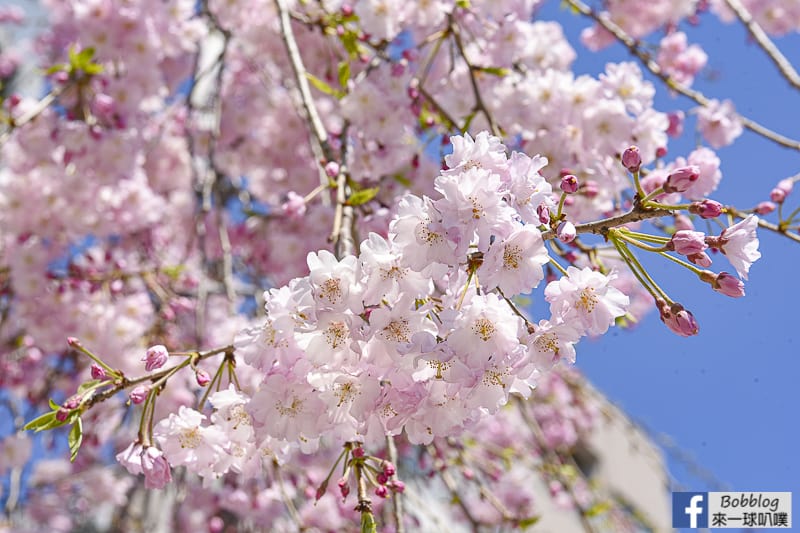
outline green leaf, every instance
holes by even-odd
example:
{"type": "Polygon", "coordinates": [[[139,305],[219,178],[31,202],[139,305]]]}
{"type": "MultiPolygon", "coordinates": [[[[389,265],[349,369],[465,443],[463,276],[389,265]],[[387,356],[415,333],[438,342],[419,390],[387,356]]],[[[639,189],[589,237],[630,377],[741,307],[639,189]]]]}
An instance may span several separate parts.
{"type": "Polygon", "coordinates": [[[56,403],[51,399],[49,399],[49,404],[50,408],[56,411],[59,409],[60,409],[60,405],[56,403]]]}
{"type": "Polygon", "coordinates": [[[50,75],[62,71],[68,71],[70,66],[65,63],[60,63],[51,66],[45,70],[45,75],[50,75]]]}
{"type": "Polygon", "coordinates": [[[346,203],[347,205],[352,206],[356,206],[364,204],[368,202],[374,198],[380,190],[379,187],[374,187],[372,188],[368,188],[356,191],[351,194],[346,203]]]}
{"type": "Polygon", "coordinates": [[[83,440],[82,429],[82,422],[80,418],[77,418],[70,431],[68,437],[68,441],[70,452],[70,461],[74,462],[83,440]]]}
{"type": "Polygon", "coordinates": [[[65,425],[68,421],[60,421],[56,418],[57,410],[55,410],[44,414],[27,423],[23,428],[23,430],[31,430],[38,432],[56,428],[65,425]]]}
{"type": "Polygon", "coordinates": [[[524,530],[531,526],[535,525],[540,519],[540,517],[537,516],[525,518],[517,522],[519,527],[524,530]]]}
{"type": "Polygon", "coordinates": [[[361,511],[361,522],[360,533],[377,533],[377,527],[374,516],[372,512],[366,511],[361,511]]]}
{"type": "Polygon", "coordinates": [[[94,388],[97,384],[101,383],[101,380],[92,380],[85,382],[80,385],[77,390],[77,394],[81,395],[83,392],[89,389],[94,388]]]}
{"type": "Polygon", "coordinates": [[[470,0],[457,0],[456,2],[456,6],[463,9],[468,9],[472,6],[470,0]]]}
{"type": "Polygon", "coordinates": [[[162,272],[173,280],[177,280],[183,271],[185,267],[181,264],[176,264],[178,265],[165,266],[161,268],[161,272],[162,272]]]}
{"type": "Polygon", "coordinates": [[[350,78],[350,64],[346,61],[341,61],[338,66],[338,81],[343,90],[347,88],[347,84],[350,78]]]}
{"type": "Polygon", "coordinates": [[[324,81],[309,73],[306,73],[306,76],[313,86],[325,94],[334,96],[337,92],[337,91],[327,83],[324,81]]]}
{"type": "Polygon", "coordinates": [[[609,511],[612,507],[611,503],[607,501],[602,501],[597,503],[583,513],[587,517],[592,517],[603,514],[609,511]]]}
{"type": "Polygon", "coordinates": [[[410,180],[406,177],[400,174],[396,174],[392,176],[394,180],[402,185],[407,188],[411,188],[411,180],[410,180]]]}
{"type": "Polygon", "coordinates": [[[474,67],[475,70],[489,74],[499,77],[504,77],[508,75],[510,71],[508,68],[500,67],[474,67]]]}
{"type": "Polygon", "coordinates": [[[348,53],[350,57],[357,57],[359,52],[358,37],[356,33],[352,31],[347,31],[341,35],[340,40],[343,46],[348,53]]]}

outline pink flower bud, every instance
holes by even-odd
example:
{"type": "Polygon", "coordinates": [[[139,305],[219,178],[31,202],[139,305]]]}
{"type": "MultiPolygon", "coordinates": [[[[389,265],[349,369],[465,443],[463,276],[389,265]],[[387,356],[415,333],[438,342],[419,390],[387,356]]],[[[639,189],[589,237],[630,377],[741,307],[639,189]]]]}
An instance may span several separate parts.
{"type": "Polygon", "coordinates": [[[694,230],[694,225],[689,217],[682,214],[677,214],[674,218],[674,223],[676,231],[685,230],[694,230]]]}
{"type": "Polygon", "coordinates": [[[724,210],[722,204],[713,200],[706,199],[701,201],[690,204],[689,211],[691,213],[696,214],[705,219],[717,218],[724,210]]]}
{"type": "Polygon", "coordinates": [[[578,190],[579,184],[577,177],[571,174],[566,174],[568,175],[563,176],[561,180],[560,187],[562,191],[568,194],[574,193],[578,190]]]}
{"type": "Polygon", "coordinates": [[[389,493],[387,488],[383,485],[379,485],[375,490],[375,494],[378,496],[382,498],[387,498],[389,493]]]}
{"type": "Polygon", "coordinates": [[[389,485],[389,486],[394,492],[399,493],[403,493],[405,489],[405,485],[402,481],[398,480],[393,480],[389,485]]]}
{"type": "Polygon", "coordinates": [[[150,390],[150,387],[146,385],[138,385],[131,391],[129,396],[132,403],[135,404],[141,404],[146,398],[150,390]]]}
{"type": "Polygon", "coordinates": [[[587,180],[582,187],[582,192],[586,197],[591,198],[596,197],[599,193],[599,187],[597,182],[593,180],[587,180]]]}
{"type": "Polygon", "coordinates": [[[287,200],[281,205],[281,209],[284,214],[290,218],[294,219],[298,219],[302,218],[306,211],[306,205],[305,198],[293,191],[289,191],[287,194],[287,200]]]}
{"type": "Polygon", "coordinates": [[[80,341],[75,337],[68,337],[67,340],[68,345],[72,347],[76,347],[81,345],[80,341]]]}
{"type": "Polygon", "coordinates": [[[389,478],[384,472],[381,472],[376,475],[376,480],[380,485],[384,485],[388,482],[389,478]]]}
{"type": "Polygon", "coordinates": [[[62,407],[60,408],[59,408],[56,414],[56,419],[60,422],[65,422],[67,419],[71,411],[62,407]]]}
{"type": "Polygon", "coordinates": [[[699,253],[687,255],[687,258],[693,263],[702,267],[707,268],[711,266],[712,262],[711,258],[704,251],[699,253]]]}
{"type": "Polygon", "coordinates": [[[223,519],[219,516],[214,516],[209,519],[208,524],[208,529],[210,533],[221,533],[224,529],[225,524],[223,519]]]}
{"type": "Polygon", "coordinates": [[[756,214],[762,215],[766,215],[771,213],[775,210],[777,206],[772,202],[768,201],[765,201],[760,203],[756,206],[754,210],[756,214]]]}
{"type": "Polygon", "coordinates": [[[741,297],[745,295],[744,284],[740,279],[726,272],[722,272],[717,275],[712,283],[712,288],[716,291],[727,296],[735,298],[741,297]]]}
{"type": "Polygon", "coordinates": [[[342,4],[340,8],[341,13],[344,17],[348,17],[353,15],[354,11],[353,7],[349,4],[342,4]]]}
{"type": "Polygon", "coordinates": [[[331,178],[338,176],[340,169],[339,164],[335,161],[329,161],[325,166],[325,172],[328,177],[331,178]]]}
{"type": "Polygon", "coordinates": [[[361,448],[360,446],[353,449],[352,452],[353,457],[357,458],[361,458],[365,456],[365,453],[362,447],[361,448]]]}
{"type": "Polygon", "coordinates": [[[92,378],[98,380],[104,380],[107,376],[105,369],[99,365],[94,362],[91,366],[91,374],[92,378]]]}
{"type": "Polygon", "coordinates": [[[383,461],[382,464],[383,473],[390,477],[394,475],[396,473],[396,469],[392,462],[387,461],[383,461]]]}
{"type": "Polygon", "coordinates": [[[64,402],[63,406],[65,409],[74,410],[79,406],[83,396],[77,394],[70,397],[64,402]]]}
{"type": "Polygon", "coordinates": [[[657,158],[662,158],[666,156],[667,155],[667,151],[666,147],[661,146],[663,147],[658,147],[655,154],[657,158]]]}
{"type": "Polygon", "coordinates": [[[199,386],[204,387],[211,381],[211,377],[208,372],[202,369],[198,369],[196,372],[196,380],[199,386]]]}
{"type": "Polygon", "coordinates": [[[708,246],[705,242],[705,234],[701,232],[686,230],[680,230],[675,233],[667,244],[667,249],[672,250],[682,255],[691,255],[703,252],[708,246]]]}
{"type": "Polygon", "coordinates": [[[540,223],[544,224],[548,224],[550,221],[550,210],[546,205],[542,204],[537,207],[537,213],[540,223]]]}
{"type": "Polygon", "coordinates": [[[326,493],[327,489],[328,480],[326,478],[320,486],[316,491],[315,496],[315,500],[318,500],[317,501],[326,493]]]}
{"type": "Polygon", "coordinates": [[[682,134],[683,130],[683,123],[685,115],[683,111],[675,111],[667,114],[669,122],[668,128],[666,131],[667,135],[674,137],[678,137],[682,134]]]}
{"type": "Polygon", "coordinates": [[[698,166],[694,165],[683,167],[681,167],[672,171],[667,178],[663,186],[665,192],[669,193],[680,192],[684,192],[689,189],[694,182],[700,177],[700,170],[698,166]]]}
{"type": "Polygon", "coordinates": [[[631,146],[622,153],[621,160],[623,165],[629,172],[634,173],[639,171],[642,163],[641,155],[637,146],[631,146]]]}
{"type": "Polygon", "coordinates": [[[677,303],[670,305],[665,301],[660,299],[655,303],[659,309],[661,319],[668,328],[675,333],[684,337],[696,335],[699,331],[699,327],[691,312],[687,311],[681,304],[677,303]]]}
{"type": "Polygon", "coordinates": [[[576,229],[573,223],[569,221],[562,221],[558,226],[556,232],[559,240],[565,243],[569,243],[573,241],[577,235],[576,229]]]}
{"type": "Polygon", "coordinates": [[[782,204],[786,197],[785,191],[779,188],[774,188],[770,193],[770,200],[777,204],[782,204]]]}
{"type": "Polygon", "coordinates": [[[165,346],[161,345],[156,345],[147,349],[145,357],[141,361],[145,362],[145,369],[149,372],[162,367],[168,361],[169,354],[165,346]]]}
{"type": "Polygon", "coordinates": [[[348,482],[347,478],[343,477],[338,480],[337,484],[340,490],[340,492],[343,498],[347,497],[350,491],[349,483],[348,482]]]}

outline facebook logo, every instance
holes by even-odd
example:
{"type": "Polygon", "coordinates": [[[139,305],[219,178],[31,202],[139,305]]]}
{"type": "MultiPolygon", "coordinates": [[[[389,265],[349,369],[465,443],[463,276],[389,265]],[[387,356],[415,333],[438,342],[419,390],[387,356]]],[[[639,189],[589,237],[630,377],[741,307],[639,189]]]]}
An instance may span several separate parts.
{"type": "Polygon", "coordinates": [[[708,493],[704,492],[676,492],[672,494],[672,526],[678,528],[708,528],[708,493]]]}

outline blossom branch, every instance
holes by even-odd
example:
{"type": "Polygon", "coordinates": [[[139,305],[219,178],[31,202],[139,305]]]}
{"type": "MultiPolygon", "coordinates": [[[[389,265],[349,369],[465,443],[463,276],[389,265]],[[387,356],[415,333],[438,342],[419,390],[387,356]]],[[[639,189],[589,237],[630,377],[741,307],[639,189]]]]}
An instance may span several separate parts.
{"type": "MultiPolygon", "coordinates": [[[[673,90],[693,100],[700,105],[706,107],[711,103],[711,99],[699,91],[685,87],[661,69],[649,53],[641,47],[638,41],[631,36],[604,14],[599,14],[580,0],[565,0],[569,5],[585,16],[590,18],[599,24],[616,38],[622,44],[655,76],[665,83],[669,89],[673,90]]],[[[742,125],[752,131],[782,146],[796,150],[800,150],[800,141],[789,138],[773,131],[753,120],[739,114],[742,125]]]]}
{"type": "MultiPolygon", "coordinates": [[[[775,224],[762,219],[763,218],[758,218],[758,226],[782,235],[796,242],[800,242],[800,235],[789,232],[787,228],[780,224],[775,224]]],[[[738,219],[745,219],[749,214],[730,206],[726,206],[726,212],[738,219]]]]}
{"type": "MultiPolygon", "coordinates": [[[[663,208],[644,208],[636,204],[633,209],[623,214],[587,223],[574,225],[578,234],[589,233],[605,236],[608,232],[612,228],[626,224],[665,216],[669,216],[673,214],[671,210],[663,208]]],[[[555,239],[556,235],[555,231],[551,229],[542,234],[542,238],[545,240],[555,239]]]]}
{"type": "Polygon", "coordinates": [[[203,352],[194,352],[184,361],[175,366],[139,377],[131,379],[124,377],[114,382],[113,386],[93,396],[83,404],[87,410],[93,406],[109,399],[123,390],[148,381],[157,382],[167,376],[174,373],[179,369],[188,366],[193,360],[195,364],[198,362],[223,353],[232,354],[235,349],[233,345],[228,345],[223,347],[217,348],[203,352]]]}
{"type": "Polygon", "coordinates": [[[789,61],[778,48],[739,0],[725,0],[727,4],[745,26],[751,36],[760,46],[776,66],[785,79],[795,88],[800,89],[800,76],[789,61]]]}
{"type": "Polygon", "coordinates": [[[469,60],[466,53],[461,36],[460,30],[452,14],[449,17],[449,30],[452,35],[457,48],[467,66],[469,74],[470,81],[475,99],[475,110],[481,112],[486,118],[491,131],[495,135],[502,137],[501,131],[484,102],[477,81],[475,73],[477,69],[469,60]]]}
{"type": "MultiPolygon", "coordinates": [[[[402,493],[398,492],[395,492],[393,500],[393,515],[395,523],[395,529],[396,533],[405,533],[404,521],[403,502],[402,493]]],[[[398,465],[398,458],[396,445],[393,435],[386,435],[386,441],[387,455],[390,462],[394,465],[398,465]]]]}

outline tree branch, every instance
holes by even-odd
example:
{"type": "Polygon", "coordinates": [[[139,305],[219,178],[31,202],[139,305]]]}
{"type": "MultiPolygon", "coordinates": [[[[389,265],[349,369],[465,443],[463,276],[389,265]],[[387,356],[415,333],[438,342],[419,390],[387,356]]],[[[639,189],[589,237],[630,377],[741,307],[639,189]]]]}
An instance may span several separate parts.
{"type": "MultiPolygon", "coordinates": [[[[654,61],[650,53],[642,49],[638,42],[604,14],[599,14],[580,0],[564,0],[571,6],[583,15],[592,19],[609,32],[635,56],[654,75],[665,83],[669,89],[673,90],[693,100],[700,105],[706,107],[712,100],[699,91],[683,86],[662,70],[658,64],[654,61]]],[[[756,133],[782,146],[796,150],[800,150],[800,142],[777,133],[754,121],[740,114],[738,114],[743,126],[756,133]]]]}

